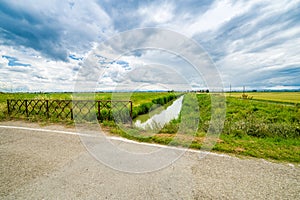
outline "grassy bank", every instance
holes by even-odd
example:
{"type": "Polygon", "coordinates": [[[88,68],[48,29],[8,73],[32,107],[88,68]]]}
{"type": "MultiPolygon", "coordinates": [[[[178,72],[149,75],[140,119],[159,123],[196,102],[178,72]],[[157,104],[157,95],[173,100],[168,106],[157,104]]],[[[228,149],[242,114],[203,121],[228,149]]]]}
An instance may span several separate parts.
{"type": "Polygon", "coordinates": [[[292,106],[280,104],[276,104],[265,102],[261,102],[250,100],[244,100],[236,98],[227,98],[227,113],[223,131],[220,138],[220,142],[215,146],[215,150],[222,151],[244,155],[248,155],[260,158],[267,158],[292,162],[300,162],[300,106],[292,106]]]}
{"type": "MultiPolygon", "coordinates": [[[[226,118],[224,124],[224,128],[216,142],[213,151],[232,153],[239,155],[251,156],[260,158],[299,163],[300,161],[300,106],[269,103],[264,101],[261,102],[248,99],[242,99],[231,97],[227,97],[226,102],[226,118]]],[[[201,149],[204,140],[208,129],[211,115],[210,112],[211,107],[210,102],[210,95],[204,94],[197,94],[200,113],[199,122],[197,131],[183,132],[178,131],[181,121],[180,119],[172,121],[157,133],[147,133],[144,131],[138,131],[134,130],[125,132],[115,127],[111,129],[112,133],[140,141],[153,142],[171,145],[189,146],[192,148],[201,149]]],[[[191,114],[196,113],[190,110],[191,114]]],[[[190,116],[192,120],[195,117],[190,116]]]]}
{"type": "MultiPolygon", "coordinates": [[[[213,150],[216,151],[267,159],[282,161],[300,163],[300,108],[296,97],[300,93],[278,93],[277,97],[275,93],[245,93],[254,98],[251,99],[240,99],[242,93],[232,93],[230,97],[226,93],[226,119],[224,123],[224,128],[217,140],[213,150]],[[277,101],[282,103],[273,103],[277,101]]],[[[147,142],[152,142],[177,146],[187,146],[197,149],[201,149],[209,126],[211,115],[211,103],[209,94],[198,94],[191,98],[185,98],[184,111],[179,119],[172,121],[158,132],[149,132],[130,128],[125,131],[121,129],[111,121],[104,121],[102,125],[108,127],[111,133],[135,140],[147,142]],[[195,116],[195,107],[198,107],[200,112],[195,116]],[[195,122],[198,129],[194,131],[195,122]],[[182,121],[182,117],[187,120],[182,121]]],[[[147,113],[158,104],[163,105],[180,95],[176,93],[134,93],[129,97],[133,102],[133,117],[147,113]]],[[[72,93],[56,93],[42,94],[38,93],[34,94],[28,93],[6,94],[1,93],[0,96],[0,119],[3,120],[7,119],[6,99],[72,99],[72,93]]],[[[107,100],[112,98],[112,93],[96,93],[96,99],[107,100]]],[[[91,94],[85,94],[80,97],[84,99],[89,99],[94,96],[91,94]]],[[[128,92],[123,94],[128,97],[128,92]]]]}

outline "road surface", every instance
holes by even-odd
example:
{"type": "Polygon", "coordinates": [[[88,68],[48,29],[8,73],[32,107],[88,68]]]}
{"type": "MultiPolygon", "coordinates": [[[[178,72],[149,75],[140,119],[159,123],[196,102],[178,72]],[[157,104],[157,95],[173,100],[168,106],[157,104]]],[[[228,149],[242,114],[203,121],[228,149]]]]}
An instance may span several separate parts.
{"type": "MultiPolygon", "coordinates": [[[[91,155],[83,145],[79,136],[74,129],[58,125],[53,125],[41,127],[36,123],[14,122],[0,122],[0,161],[1,165],[0,174],[0,199],[300,199],[300,165],[271,163],[261,159],[241,158],[219,154],[209,154],[200,160],[198,151],[187,151],[179,159],[162,169],[146,173],[129,173],[116,170],[100,162],[91,155]]],[[[145,150],[150,147],[142,144],[129,143],[124,140],[113,141],[124,148],[145,150]]],[[[158,146],[150,146],[154,148],[161,148],[158,146]]]]}

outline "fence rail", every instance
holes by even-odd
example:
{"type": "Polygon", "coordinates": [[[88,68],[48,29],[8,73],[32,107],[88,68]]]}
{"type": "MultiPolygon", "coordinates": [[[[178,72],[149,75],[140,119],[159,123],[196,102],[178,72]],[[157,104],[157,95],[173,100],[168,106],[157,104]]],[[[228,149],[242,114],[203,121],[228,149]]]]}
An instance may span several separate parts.
{"type": "Polygon", "coordinates": [[[43,116],[47,118],[57,118],[61,119],[82,120],[89,121],[95,119],[100,121],[107,120],[114,120],[118,122],[127,123],[129,122],[132,123],[132,101],[114,101],[92,100],[45,100],[35,99],[31,100],[15,99],[7,99],[7,107],[9,116],[13,117],[24,116],[24,114],[27,118],[37,116],[43,116]]]}

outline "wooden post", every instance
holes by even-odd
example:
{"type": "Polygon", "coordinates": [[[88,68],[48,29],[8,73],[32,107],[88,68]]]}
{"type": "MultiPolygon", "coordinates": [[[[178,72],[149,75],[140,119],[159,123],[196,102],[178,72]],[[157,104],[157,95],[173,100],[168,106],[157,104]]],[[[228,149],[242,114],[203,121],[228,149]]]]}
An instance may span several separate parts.
{"type": "Polygon", "coordinates": [[[73,120],[73,109],[71,107],[70,109],[71,115],[70,113],[71,116],[71,120],[73,120]]]}
{"type": "Polygon", "coordinates": [[[130,101],[130,119],[131,127],[133,125],[132,116],[132,110],[133,104],[132,106],[132,101],[130,101]]]}
{"type": "Polygon", "coordinates": [[[46,100],[46,115],[48,119],[49,117],[49,100],[46,100]]]}
{"type": "Polygon", "coordinates": [[[98,117],[97,115],[98,118],[98,121],[100,121],[101,113],[100,102],[98,99],[97,104],[98,117]]]}
{"type": "Polygon", "coordinates": [[[28,100],[24,100],[25,102],[25,107],[26,117],[28,117],[28,100]]]}
{"type": "Polygon", "coordinates": [[[7,103],[8,115],[10,115],[10,100],[7,100],[7,103]]]}

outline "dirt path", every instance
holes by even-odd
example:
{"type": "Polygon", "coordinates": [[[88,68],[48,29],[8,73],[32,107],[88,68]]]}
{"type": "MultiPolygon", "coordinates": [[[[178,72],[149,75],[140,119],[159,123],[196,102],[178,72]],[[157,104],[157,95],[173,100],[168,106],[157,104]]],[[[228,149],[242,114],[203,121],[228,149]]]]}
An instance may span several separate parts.
{"type": "MultiPolygon", "coordinates": [[[[10,129],[2,126],[17,126],[74,132],[75,130],[56,125],[41,127],[37,124],[20,122],[0,122],[0,161],[1,165],[0,176],[0,199],[7,199],[300,199],[300,170],[299,166],[272,163],[257,159],[241,159],[229,156],[211,154],[200,160],[199,153],[187,152],[175,162],[164,169],[148,173],[136,174],[121,172],[110,168],[93,158],[81,144],[80,138],[76,135],[52,132],[45,132],[36,130],[10,129]]],[[[137,148],[136,144],[122,142],[124,148],[137,148]]],[[[138,145],[141,150],[149,147],[138,145]]]]}

